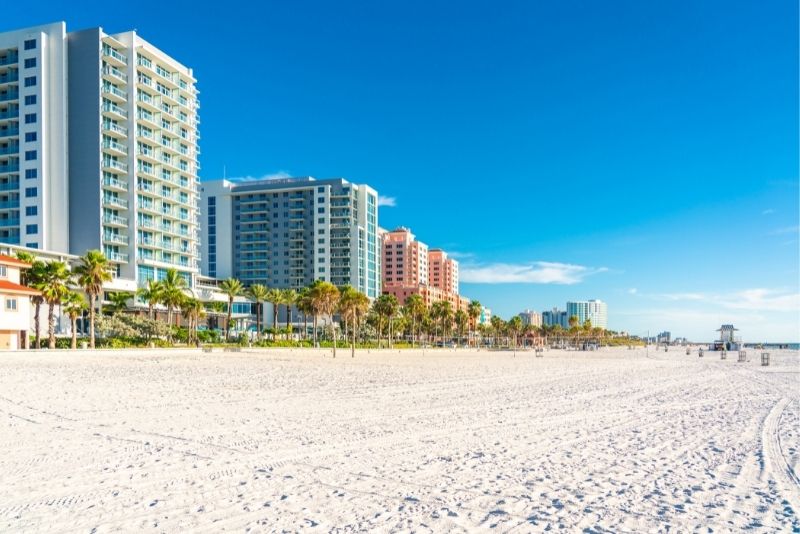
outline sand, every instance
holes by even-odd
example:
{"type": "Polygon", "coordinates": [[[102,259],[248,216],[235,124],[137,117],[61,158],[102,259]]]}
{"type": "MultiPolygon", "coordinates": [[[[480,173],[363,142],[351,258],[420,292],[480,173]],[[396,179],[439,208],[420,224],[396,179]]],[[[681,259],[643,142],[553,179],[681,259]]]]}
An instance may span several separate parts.
{"type": "Polygon", "coordinates": [[[735,353],[723,362],[718,356],[619,349],[594,352],[550,351],[541,359],[529,353],[458,351],[357,353],[355,360],[342,350],[334,361],[328,351],[261,351],[205,354],[194,351],[0,353],[0,532],[91,532],[146,530],[161,532],[278,531],[535,532],[551,530],[599,532],[790,531],[800,529],[800,429],[800,359],[797,352],[772,351],[772,366],[761,368],[752,349],[748,363],[737,363],[735,353]]]}

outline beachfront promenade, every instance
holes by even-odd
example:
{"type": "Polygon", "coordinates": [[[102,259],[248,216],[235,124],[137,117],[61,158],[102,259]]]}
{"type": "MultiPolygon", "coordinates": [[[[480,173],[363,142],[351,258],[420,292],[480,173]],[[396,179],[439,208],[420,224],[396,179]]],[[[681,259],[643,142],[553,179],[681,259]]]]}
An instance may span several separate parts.
{"type": "Polygon", "coordinates": [[[178,350],[19,353],[0,353],[0,530],[36,532],[134,530],[214,532],[226,529],[263,531],[344,530],[472,531],[497,527],[498,531],[528,532],[548,529],[634,531],[742,530],[789,531],[800,528],[800,489],[796,475],[800,453],[799,353],[773,350],[771,366],[760,367],[755,350],[746,364],[693,353],[614,349],[591,352],[552,351],[537,359],[533,353],[454,351],[358,351],[354,360],[345,349],[333,360],[328,351],[246,350],[237,354],[178,350]]]}

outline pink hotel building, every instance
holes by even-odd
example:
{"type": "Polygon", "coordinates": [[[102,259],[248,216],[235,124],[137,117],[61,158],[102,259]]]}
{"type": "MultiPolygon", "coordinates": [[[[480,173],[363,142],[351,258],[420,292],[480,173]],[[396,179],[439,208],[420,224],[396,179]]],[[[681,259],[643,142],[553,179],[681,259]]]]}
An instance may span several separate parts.
{"type": "Polygon", "coordinates": [[[381,236],[382,246],[382,290],[384,294],[393,294],[402,306],[409,295],[420,295],[428,306],[435,302],[445,300],[450,302],[454,310],[461,309],[465,310],[470,300],[459,295],[458,262],[439,249],[430,250],[424,243],[417,241],[409,229],[401,227],[394,230],[383,232],[381,236]]]}

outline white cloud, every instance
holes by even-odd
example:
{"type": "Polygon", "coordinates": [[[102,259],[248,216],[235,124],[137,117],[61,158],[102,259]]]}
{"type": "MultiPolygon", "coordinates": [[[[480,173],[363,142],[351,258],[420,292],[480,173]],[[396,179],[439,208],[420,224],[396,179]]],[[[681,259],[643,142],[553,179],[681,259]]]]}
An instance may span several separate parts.
{"type": "Polygon", "coordinates": [[[732,310],[800,312],[800,293],[782,290],[759,288],[752,288],[721,295],[702,293],[674,293],[650,295],[657,299],[678,302],[697,302],[732,310]]]}
{"type": "Polygon", "coordinates": [[[391,197],[379,195],[378,200],[378,206],[389,207],[396,207],[396,197],[391,197]]]}
{"type": "Polygon", "coordinates": [[[796,233],[800,232],[800,225],[796,225],[794,226],[790,226],[786,227],[778,228],[770,232],[769,235],[782,235],[796,233]]]}
{"type": "Polygon", "coordinates": [[[628,293],[632,295],[636,295],[638,292],[637,288],[630,288],[628,291],[628,293]]]}
{"type": "Polygon", "coordinates": [[[474,253],[465,252],[453,251],[447,250],[447,254],[451,257],[462,261],[471,259],[475,257],[474,253]]]}
{"type": "Polygon", "coordinates": [[[775,210],[770,208],[762,211],[762,215],[769,215],[775,213],[775,210]]]}
{"type": "Polygon", "coordinates": [[[288,171],[282,170],[277,171],[277,172],[260,176],[253,176],[231,177],[226,179],[233,181],[240,182],[247,181],[258,181],[262,180],[283,179],[293,177],[288,171]]]}
{"type": "Polygon", "coordinates": [[[460,280],[467,283],[499,284],[506,283],[549,284],[562,284],[569,285],[581,282],[586,277],[601,272],[606,272],[607,268],[593,268],[577,265],[552,262],[540,262],[528,264],[517,264],[497,263],[481,265],[475,264],[462,266],[460,270],[460,280]]]}

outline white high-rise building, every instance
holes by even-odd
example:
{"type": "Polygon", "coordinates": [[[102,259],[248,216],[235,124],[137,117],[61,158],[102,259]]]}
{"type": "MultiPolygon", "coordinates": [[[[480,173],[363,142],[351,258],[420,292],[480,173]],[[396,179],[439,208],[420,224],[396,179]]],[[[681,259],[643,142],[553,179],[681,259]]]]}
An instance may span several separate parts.
{"type": "Polygon", "coordinates": [[[67,59],[66,25],[62,22],[0,33],[0,242],[36,248],[67,252],[69,247],[68,218],[67,59]]]}
{"type": "Polygon", "coordinates": [[[143,285],[148,279],[161,278],[169,268],[176,268],[191,285],[200,272],[197,90],[192,71],[132,32],[109,35],[99,28],[67,33],[65,22],[0,33],[0,242],[63,253],[83,254],[87,249],[101,249],[113,263],[116,275],[143,285]]]}
{"type": "Polygon", "coordinates": [[[577,316],[578,320],[578,326],[582,326],[588,319],[591,323],[592,327],[599,327],[607,330],[607,304],[599,300],[590,300],[586,301],[567,302],[567,317],[577,316]]]}
{"type": "Polygon", "coordinates": [[[78,255],[91,248],[101,249],[115,265],[118,276],[136,280],[140,286],[148,280],[162,278],[169,268],[176,268],[190,284],[200,271],[197,91],[192,71],[132,32],[110,35],[97,28],[68,34],[69,52],[68,70],[69,98],[70,250],[78,255]]]}

